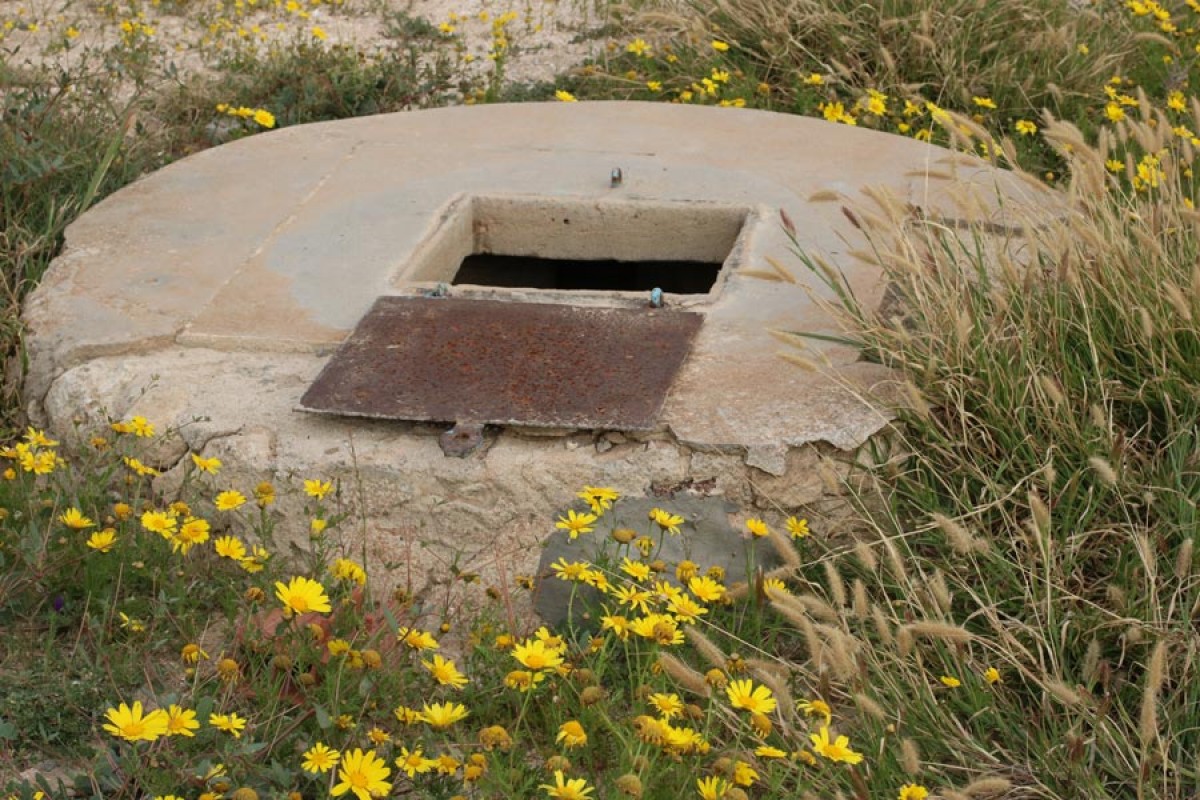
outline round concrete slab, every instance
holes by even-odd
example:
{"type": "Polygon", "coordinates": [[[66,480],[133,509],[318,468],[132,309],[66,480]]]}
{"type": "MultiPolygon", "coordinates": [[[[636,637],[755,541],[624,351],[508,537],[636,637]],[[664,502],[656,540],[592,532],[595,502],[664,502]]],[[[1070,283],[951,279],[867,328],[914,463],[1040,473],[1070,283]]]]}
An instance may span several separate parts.
{"type": "MultiPolygon", "coordinates": [[[[449,566],[492,576],[532,570],[554,516],[584,483],[641,495],[656,487],[703,486],[744,506],[815,510],[827,495],[817,467],[823,458],[854,449],[886,424],[887,412],[863,402],[862,394],[888,377],[849,348],[824,347],[836,373],[818,377],[781,362],[771,329],[833,333],[833,322],[821,311],[822,287],[806,279],[780,224],[781,209],[793,220],[801,247],[838,263],[863,299],[879,297],[878,274],[845,254],[862,241],[832,197],[857,197],[863,186],[882,187],[931,215],[952,215],[965,188],[993,209],[1033,191],[1010,175],[910,139],[793,116],[754,111],[640,103],[549,103],[448,108],[289,128],[206,151],[164,169],[107,198],[68,229],[66,248],[25,307],[30,368],[26,388],[30,417],[62,436],[136,413],[178,433],[159,453],[165,484],[180,480],[188,450],[223,459],[223,479],[244,488],[264,479],[292,475],[340,479],[366,520],[367,550],[380,564],[398,565],[394,580],[424,586],[449,566]],[[518,426],[488,426],[475,446],[444,452],[438,442],[445,425],[343,418],[297,411],[301,396],[379,297],[439,294],[463,256],[477,252],[562,258],[714,260],[723,267],[708,293],[666,294],[666,307],[705,316],[652,431],[549,431],[518,426]],[[772,259],[796,272],[798,283],[764,279],[772,259]]],[[[454,298],[645,308],[645,292],[451,286],[454,298]]]]}

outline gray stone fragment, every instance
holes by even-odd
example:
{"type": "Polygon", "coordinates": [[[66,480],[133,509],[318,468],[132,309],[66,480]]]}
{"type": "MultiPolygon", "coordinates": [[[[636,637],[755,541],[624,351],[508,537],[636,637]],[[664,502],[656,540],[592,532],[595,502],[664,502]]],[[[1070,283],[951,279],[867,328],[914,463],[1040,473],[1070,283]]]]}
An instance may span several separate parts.
{"type": "Polygon", "coordinates": [[[440,435],[439,444],[444,454],[448,457],[464,458],[480,449],[484,444],[483,430],[484,426],[480,424],[460,422],[440,435]]]}
{"type": "Polygon", "coordinates": [[[745,462],[748,466],[755,467],[774,476],[783,476],[787,470],[787,447],[782,445],[761,445],[747,447],[745,462]]]}
{"type": "Polygon", "coordinates": [[[729,584],[750,579],[755,565],[770,570],[782,562],[767,541],[747,539],[729,520],[738,510],[737,506],[719,497],[678,496],[674,498],[642,497],[623,498],[601,517],[594,531],[571,540],[566,531],[557,531],[547,539],[538,567],[534,604],[535,610],[549,625],[561,625],[570,617],[578,628],[589,629],[599,625],[601,593],[591,587],[557,578],[551,566],[561,558],[568,562],[586,561],[605,569],[613,583],[626,579],[618,570],[623,555],[640,556],[632,546],[621,546],[609,536],[614,528],[629,528],[641,535],[649,535],[662,545],[650,556],[665,561],[669,571],[660,576],[677,584],[673,571],[680,561],[689,560],[697,564],[701,572],[716,565],[724,569],[729,584]],[[648,516],[653,508],[660,508],[685,518],[679,535],[663,534],[648,516]]]}

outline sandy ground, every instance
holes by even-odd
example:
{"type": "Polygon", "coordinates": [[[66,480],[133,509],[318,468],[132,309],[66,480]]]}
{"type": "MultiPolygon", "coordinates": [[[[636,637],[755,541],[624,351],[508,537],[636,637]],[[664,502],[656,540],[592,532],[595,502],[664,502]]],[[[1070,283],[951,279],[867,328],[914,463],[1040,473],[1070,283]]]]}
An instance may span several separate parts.
{"type": "Polygon", "coordinates": [[[367,54],[389,45],[388,28],[407,17],[413,24],[428,23],[432,38],[426,39],[431,56],[439,50],[451,54],[467,72],[484,77],[495,69],[490,55],[502,44],[505,83],[545,82],[582,61],[605,43],[594,33],[606,23],[608,0],[165,0],[112,0],[111,6],[91,0],[0,0],[0,55],[9,67],[52,65],[70,69],[86,63],[100,68],[105,53],[115,48],[141,52],[168,77],[204,71],[222,54],[237,48],[267,48],[280,43],[301,41],[321,46],[350,45],[367,54]]]}

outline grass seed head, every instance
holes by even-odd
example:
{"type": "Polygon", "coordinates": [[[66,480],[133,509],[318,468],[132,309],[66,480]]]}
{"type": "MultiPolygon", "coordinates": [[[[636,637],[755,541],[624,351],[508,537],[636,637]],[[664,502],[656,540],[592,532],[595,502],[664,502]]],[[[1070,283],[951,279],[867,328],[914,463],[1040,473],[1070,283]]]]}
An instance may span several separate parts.
{"type": "Polygon", "coordinates": [[[845,589],[845,585],[838,571],[836,566],[832,560],[828,560],[823,563],[829,595],[835,609],[839,609],[844,608],[847,604],[847,597],[845,589]]]}
{"type": "Polygon", "coordinates": [[[910,738],[905,737],[901,741],[901,765],[904,771],[909,775],[918,775],[921,771],[921,763],[919,750],[917,744],[910,738]]]}
{"type": "Polygon", "coordinates": [[[883,707],[870,697],[864,693],[854,693],[854,700],[857,707],[865,713],[877,720],[882,721],[887,719],[887,714],[883,707]]]}
{"type": "Polygon", "coordinates": [[[1011,781],[1000,777],[985,777],[976,780],[964,787],[963,794],[971,798],[1000,796],[1011,789],[1011,781]]]}
{"type": "Polygon", "coordinates": [[[1174,573],[1176,578],[1181,581],[1187,579],[1191,575],[1194,550],[1194,540],[1191,538],[1186,538],[1178,549],[1174,567],[1174,573]]]}
{"type": "Polygon", "coordinates": [[[911,636],[942,641],[952,644],[968,644],[973,638],[971,633],[962,627],[936,621],[919,621],[904,626],[903,630],[907,630],[911,636]]]}
{"type": "Polygon", "coordinates": [[[1082,699],[1078,691],[1064,682],[1054,677],[1047,676],[1043,679],[1042,684],[1045,690],[1052,696],[1061,703],[1069,707],[1075,707],[1082,704],[1082,699]]]}
{"type": "Polygon", "coordinates": [[[659,653],[657,662],[665,674],[681,687],[694,694],[708,696],[710,692],[710,688],[703,675],[695,670],[673,655],[668,653],[659,653]]]}
{"type": "Polygon", "coordinates": [[[952,606],[952,596],[946,584],[944,575],[940,569],[935,569],[932,577],[929,581],[929,585],[930,593],[934,600],[940,613],[944,615],[950,613],[952,606]]]}
{"type": "Polygon", "coordinates": [[[1085,652],[1081,672],[1084,681],[1090,685],[1095,683],[1098,679],[1098,669],[1100,661],[1101,648],[1100,641],[1096,638],[1092,638],[1085,652]]]}
{"type": "Polygon", "coordinates": [[[854,553],[857,559],[867,571],[874,573],[878,566],[878,561],[873,549],[867,542],[860,540],[855,543],[854,553]]]}
{"type": "Polygon", "coordinates": [[[890,538],[884,537],[881,541],[883,542],[887,559],[889,570],[894,580],[901,585],[907,585],[910,583],[907,569],[903,559],[898,549],[894,543],[890,538]]]}
{"type": "Polygon", "coordinates": [[[853,597],[852,609],[855,618],[861,620],[867,619],[871,612],[871,606],[865,583],[860,578],[855,578],[852,591],[853,597]]]}
{"type": "Polygon", "coordinates": [[[934,513],[933,518],[940,530],[944,533],[951,548],[957,555],[965,555],[969,554],[977,549],[976,540],[965,527],[941,513],[934,513]]]}
{"type": "Polygon", "coordinates": [[[1116,472],[1107,460],[1099,456],[1091,456],[1088,460],[1089,464],[1104,485],[1110,488],[1115,488],[1118,482],[1118,477],[1116,472]]]}
{"type": "Polygon", "coordinates": [[[768,530],[768,538],[773,549],[779,556],[786,566],[794,570],[804,565],[797,548],[786,534],[782,530],[771,526],[768,530]]]}
{"type": "Polygon", "coordinates": [[[892,626],[885,615],[884,609],[879,604],[872,604],[871,610],[871,614],[877,636],[884,645],[890,646],[896,643],[892,630],[892,626]]]}
{"type": "Polygon", "coordinates": [[[1144,746],[1154,740],[1158,732],[1157,699],[1164,680],[1167,660],[1167,641],[1160,639],[1153,649],[1147,669],[1139,723],[1139,735],[1144,746]]]}
{"type": "Polygon", "coordinates": [[[709,664],[718,669],[723,669],[727,659],[725,654],[720,647],[693,625],[684,627],[684,632],[688,641],[709,664]]]}
{"type": "Polygon", "coordinates": [[[1034,528],[1033,532],[1040,537],[1049,537],[1051,530],[1051,517],[1049,509],[1039,495],[1035,492],[1031,492],[1027,495],[1032,517],[1031,521],[1034,528]]]}

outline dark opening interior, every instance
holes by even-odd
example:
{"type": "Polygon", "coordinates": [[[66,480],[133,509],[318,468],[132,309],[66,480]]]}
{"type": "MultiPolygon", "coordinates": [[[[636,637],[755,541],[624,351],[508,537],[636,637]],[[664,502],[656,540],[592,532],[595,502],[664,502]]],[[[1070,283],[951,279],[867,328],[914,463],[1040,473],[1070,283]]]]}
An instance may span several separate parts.
{"type": "Polygon", "coordinates": [[[709,292],[715,283],[722,264],[688,261],[638,261],[547,259],[533,257],[484,254],[475,254],[464,258],[453,280],[453,285],[468,284],[500,287],[592,291],[649,291],[660,287],[665,293],[686,294],[701,294],[709,292]]]}

